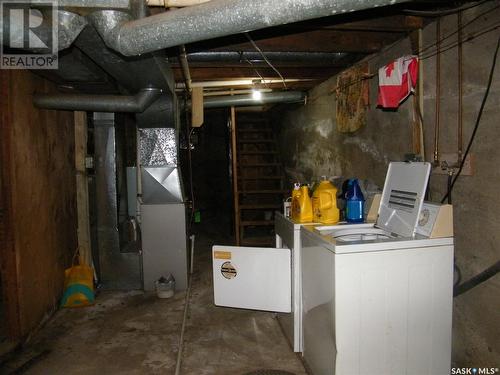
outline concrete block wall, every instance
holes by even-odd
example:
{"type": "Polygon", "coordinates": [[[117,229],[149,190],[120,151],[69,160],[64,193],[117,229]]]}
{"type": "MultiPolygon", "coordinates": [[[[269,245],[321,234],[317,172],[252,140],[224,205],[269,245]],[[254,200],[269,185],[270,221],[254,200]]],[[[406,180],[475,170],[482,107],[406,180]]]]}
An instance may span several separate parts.
{"type": "MultiPolygon", "coordinates": [[[[321,175],[367,178],[382,188],[389,161],[403,160],[405,153],[412,152],[412,126],[413,110],[411,98],[403,103],[396,112],[384,111],[376,108],[378,81],[376,77],[370,80],[370,107],[367,112],[367,125],[352,134],[341,134],[335,128],[335,94],[330,93],[337,83],[337,77],[333,77],[310,91],[308,104],[274,112],[275,123],[279,123],[281,154],[290,181],[317,181],[321,175]]],[[[459,179],[453,193],[456,260],[462,272],[462,279],[466,280],[496,262],[500,257],[500,199],[498,199],[500,150],[498,132],[500,96],[500,62],[496,69],[490,93],[472,151],[475,163],[473,176],[464,176],[459,179]]],[[[453,345],[453,366],[498,367],[500,355],[500,326],[498,322],[498,313],[500,306],[500,276],[497,275],[481,285],[454,299],[453,345]]],[[[500,1],[491,1],[463,12],[463,39],[480,34],[481,35],[463,44],[463,121],[464,149],[469,139],[484,94],[496,44],[500,36],[497,28],[482,34],[500,20],[500,1]]],[[[441,81],[440,152],[457,152],[458,75],[457,48],[452,46],[456,39],[457,15],[441,17],[442,36],[453,34],[442,43],[452,47],[441,55],[441,81]]],[[[427,162],[433,160],[436,94],[435,59],[431,47],[423,55],[423,105],[425,153],[427,162]]],[[[368,58],[371,74],[395,58],[412,53],[412,43],[407,38],[368,58]]],[[[446,176],[433,174],[430,187],[431,200],[440,201],[446,190],[446,176]]],[[[433,21],[422,30],[423,49],[436,43],[436,25],[433,21]]]]}

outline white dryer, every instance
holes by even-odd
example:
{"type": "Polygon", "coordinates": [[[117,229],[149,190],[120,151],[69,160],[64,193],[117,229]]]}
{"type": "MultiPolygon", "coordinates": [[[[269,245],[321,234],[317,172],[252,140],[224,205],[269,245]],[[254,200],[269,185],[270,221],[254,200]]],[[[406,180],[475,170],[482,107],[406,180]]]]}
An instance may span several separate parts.
{"type": "Polygon", "coordinates": [[[302,246],[301,259],[303,351],[304,358],[313,375],[444,375],[450,373],[453,274],[453,237],[450,206],[444,207],[423,202],[430,170],[429,163],[391,163],[388,170],[376,224],[342,225],[326,227],[302,227],[301,232],[302,246]],[[421,216],[422,206],[427,214],[421,216]]]}

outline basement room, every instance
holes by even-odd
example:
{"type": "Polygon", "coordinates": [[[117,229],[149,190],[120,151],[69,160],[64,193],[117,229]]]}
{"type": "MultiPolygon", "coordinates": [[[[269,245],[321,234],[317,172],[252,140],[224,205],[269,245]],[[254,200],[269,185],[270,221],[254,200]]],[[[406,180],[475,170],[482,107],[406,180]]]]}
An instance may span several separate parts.
{"type": "Polygon", "coordinates": [[[500,151],[498,131],[500,98],[500,0],[455,1],[391,0],[0,0],[0,374],[345,375],[401,375],[500,374],[500,216],[500,151]]]}

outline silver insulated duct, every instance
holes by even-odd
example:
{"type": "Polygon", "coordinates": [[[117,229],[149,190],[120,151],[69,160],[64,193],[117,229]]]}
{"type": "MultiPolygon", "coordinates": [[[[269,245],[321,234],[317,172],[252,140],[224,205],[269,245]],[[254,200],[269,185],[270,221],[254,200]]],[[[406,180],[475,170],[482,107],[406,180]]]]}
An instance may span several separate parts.
{"type": "Polygon", "coordinates": [[[108,46],[126,56],[132,56],[176,46],[265,28],[290,23],[377,7],[396,4],[408,0],[251,0],[218,0],[191,7],[166,12],[135,20],[129,20],[128,16],[119,11],[107,10],[94,12],[89,16],[91,22],[102,36],[108,46]]]}
{"type": "Polygon", "coordinates": [[[299,103],[304,102],[306,95],[304,92],[296,91],[291,91],[287,92],[281,92],[261,93],[261,100],[256,100],[250,95],[234,95],[207,97],[204,98],[204,108],[217,108],[235,106],[235,107],[250,106],[256,106],[266,104],[289,103],[299,103]]]}
{"type": "Polygon", "coordinates": [[[35,94],[33,100],[35,106],[39,108],[48,109],[63,110],[103,112],[120,112],[143,113],[161,94],[161,90],[152,88],[147,88],[140,91],[135,96],[117,95],[101,95],[79,94],[35,94]]]}

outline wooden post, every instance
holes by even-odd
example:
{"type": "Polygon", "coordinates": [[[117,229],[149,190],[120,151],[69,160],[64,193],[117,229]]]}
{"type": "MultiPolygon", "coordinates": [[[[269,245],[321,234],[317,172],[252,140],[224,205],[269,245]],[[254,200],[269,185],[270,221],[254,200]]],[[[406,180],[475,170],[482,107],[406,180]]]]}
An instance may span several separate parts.
{"type": "Polygon", "coordinates": [[[235,232],[236,244],[238,247],[240,244],[240,217],[239,202],[238,183],[237,160],[237,152],[236,129],[236,121],[235,108],[231,107],[230,115],[231,117],[230,124],[231,122],[231,134],[232,156],[232,164],[233,186],[234,217],[235,232]]]}
{"type": "Polygon", "coordinates": [[[204,120],[203,87],[193,87],[191,95],[191,112],[192,116],[191,127],[199,127],[203,124],[204,120]]]}
{"type": "Polygon", "coordinates": [[[76,178],[77,200],[77,217],[78,227],[77,231],[78,241],[78,246],[80,250],[80,258],[86,265],[92,265],[91,245],[90,234],[89,214],[88,187],[87,175],[85,162],[87,151],[87,117],[85,112],[80,112],[76,111],[74,114],[75,132],[75,162],[76,178]]]}
{"type": "Polygon", "coordinates": [[[0,293],[2,293],[3,306],[1,306],[7,334],[11,340],[18,340],[21,336],[21,330],[18,270],[19,258],[15,245],[13,215],[14,209],[12,200],[13,188],[11,184],[14,168],[12,147],[13,139],[12,110],[11,105],[14,81],[11,70],[0,70],[0,270],[1,276],[0,293]]]}

